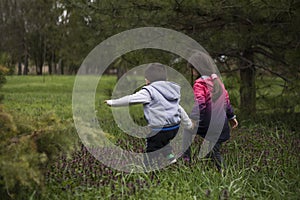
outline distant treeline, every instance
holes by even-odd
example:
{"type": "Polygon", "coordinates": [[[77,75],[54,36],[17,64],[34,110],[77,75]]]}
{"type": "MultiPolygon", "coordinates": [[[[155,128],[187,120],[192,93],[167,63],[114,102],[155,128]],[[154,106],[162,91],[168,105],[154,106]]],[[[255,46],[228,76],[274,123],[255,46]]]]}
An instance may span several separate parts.
{"type": "MultiPolygon", "coordinates": [[[[292,0],[282,1],[261,0],[223,1],[208,0],[204,1],[184,1],[164,0],[137,1],[133,0],[123,1],[113,0],[109,1],[91,0],[86,1],[68,0],[47,0],[43,1],[33,0],[1,0],[0,5],[0,41],[0,64],[6,66],[19,75],[34,74],[41,75],[45,73],[50,74],[75,74],[84,59],[92,49],[105,39],[123,31],[139,27],[162,27],[172,29],[190,36],[202,45],[216,61],[220,71],[230,76],[237,76],[240,84],[240,107],[245,116],[254,116],[256,112],[257,78],[263,78],[266,74],[278,77],[285,82],[282,86],[284,93],[298,95],[296,82],[299,78],[300,48],[299,27],[300,15],[300,2],[292,0]]],[[[110,66],[117,68],[117,75],[121,75],[133,66],[151,61],[170,63],[170,57],[177,56],[147,51],[146,57],[144,50],[123,55],[110,66]]]]}

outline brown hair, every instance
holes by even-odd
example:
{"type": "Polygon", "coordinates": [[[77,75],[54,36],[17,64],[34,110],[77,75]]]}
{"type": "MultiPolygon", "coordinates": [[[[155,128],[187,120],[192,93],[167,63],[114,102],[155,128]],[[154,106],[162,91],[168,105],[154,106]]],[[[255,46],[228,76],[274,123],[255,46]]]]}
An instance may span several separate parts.
{"type": "Polygon", "coordinates": [[[215,64],[212,58],[206,53],[199,50],[193,50],[191,53],[191,55],[188,60],[188,66],[191,67],[195,68],[201,75],[205,75],[209,76],[214,73],[215,73],[215,68],[214,70],[215,64]]]}
{"type": "Polygon", "coordinates": [[[165,81],[167,79],[167,75],[165,66],[159,63],[150,63],[145,71],[145,77],[148,81],[152,82],[159,81],[165,81]]]}
{"type": "Polygon", "coordinates": [[[188,66],[194,68],[202,75],[210,76],[212,78],[213,84],[213,89],[211,92],[211,97],[213,102],[217,101],[224,91],[223,92],[223,88],[221,84],[223,84],[219,78],[215,73],[216,73],[215,67],[216,67],[214,62],[212,58],[209,55],[209,54],[199,50],[193,50],[191,55],[189,59],[188,60],[188,66]]]}

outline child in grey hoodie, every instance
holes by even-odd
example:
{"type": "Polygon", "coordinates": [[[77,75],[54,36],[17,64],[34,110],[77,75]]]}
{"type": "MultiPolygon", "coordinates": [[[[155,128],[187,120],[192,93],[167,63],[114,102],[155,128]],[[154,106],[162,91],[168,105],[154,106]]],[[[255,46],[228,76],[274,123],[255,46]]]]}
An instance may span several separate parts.
{"type": "MultiPolygon", "coordinates": [[[[147,153],[156,151],[164,147],[163,155],[168,159],[170,163],[175,163],[176,159],[172,152],[172,147],[170,146],[170,142],[176,135],[179,129],[179,125],[182,124],[189,129],[193,129],[193,124],[184,109],[179,105],[181,93],[180,92],[180,86],[175,83],[167,81],[167,78],[165,66],[159,63],[151,63],[145,71],[145,76],[146,86],[134,94],[125,96],[118,99],[108,100],[104,101],[110,106],[125,106],[138,103],[143,104],[144,112],[145,117],[151,130],[146,140],[146,151],[147,153]]],[[[150,160],[152,162],[153,157],[144,163],[147,165],[150,160]]]]}

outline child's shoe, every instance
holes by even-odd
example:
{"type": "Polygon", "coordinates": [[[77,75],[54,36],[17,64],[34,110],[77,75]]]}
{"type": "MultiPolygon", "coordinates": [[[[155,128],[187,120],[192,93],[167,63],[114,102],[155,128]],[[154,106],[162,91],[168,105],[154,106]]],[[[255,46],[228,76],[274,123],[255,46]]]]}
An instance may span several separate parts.
{"type": "Polygon", "coordinates": [[[169,154],[167,157],[168,161],[169,159],[170,164],[173,164],[177,162],[177,161],[174,155],[173,154],[169,154]]]}

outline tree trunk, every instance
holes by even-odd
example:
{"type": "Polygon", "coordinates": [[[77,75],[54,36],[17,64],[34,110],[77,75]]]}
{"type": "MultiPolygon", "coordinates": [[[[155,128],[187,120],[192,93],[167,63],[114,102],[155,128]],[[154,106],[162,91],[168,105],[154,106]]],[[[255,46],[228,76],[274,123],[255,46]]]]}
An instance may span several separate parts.
{"type": "Polygon", "coordinates": [[[119,80],[127,71],[124,67],[121,67],[117,68],[117,80],[119,80]]]}
{"type": "Polygon", "coordinates": [[[19,60],[18,65],[18,75],[22,75],[22,64],[19,60]]]}
{"type": "Polygon", "coordinates": [[[122,56],[115,64],[115,66],[117,70],[117,80],[119,80],[128,70],[128,63],[122,56]]]}
{"type": "Polygon", "coordinates": [[[63,60],[61,60],[60,65],[61,75],[64,75],[64,64],[63,60]]]}
{"type": "Polygon", "coordinates": [[[59,60],[57,64],[56,60],[56,56],[54,53],[54,62],[55,60],[54,65],[54,74],[57,75],[58,74],[58,70],[59,64],[60,61],[59,60]]]}
{"type": "Polygon", "coordinates": [[[43,75],[43,66],[42,62],[41,62],[38,67],[39,68],[38,73],[39,71],[38,75],[43,75]]]}
{"type": "Polygon", "coordinates": [[[26,49],[25,53],[24,64],[23,75],[28,75],[28,74],[29,68],[28,70],[29,61],[27,60],[29,60],[28,56],[28,52],[26,49]]]}
{"type": "Polygon", "coordinates": [[[38,63],[36,57],[34,60],[35,64],[36,74],[40,73],[38,71],[38,63]]]}
{"type": "Polygon", "coordinates": [[[48,61],[48,71],[49,75],[52,75],[52,63],[53,65],[52,61],[48,61]]]}
{"type": "Polygon", "coordinates": [[[54,54],[52,51],[49,59],[48,62],[48,69],[49,75],[52,75],[52,71],[54,63],[54,54]]]}
{"type": "Polygon", "coordinates": [[[43,68],[43,62],[38,59],[35,59],[36,69],[36,74],[38,75],[42,75],[43,71],[42,72],[43,68]]]}
{"type": "Polygon", "coordinates": [[[240,77],[241,82],[240,85],[240,106],[241,116],[249,118],[250,117],[254,117],[256,113],[256,96],[255,75],[255,68],[253,65],[253,53],[251,52],[246,52],[242,55],[247,61],[242,60],[241,64],[240,77]]]}
{"type": "Polygon", "coordinates": [[[41,34],[39,34],[38,49],[38,51],[36,57],[37,71],[37,75],[43,75],[43,66],[45,61],[46,49],[45,42],[41,34]]]}
{"type": "Polygon", "coordinates": [[[57,71],[58,65],[57,63],[54,63],[54,67],[53,65],[54,69],[54,74],[57,75],[58,73],[58,69],[57,71]]]}

